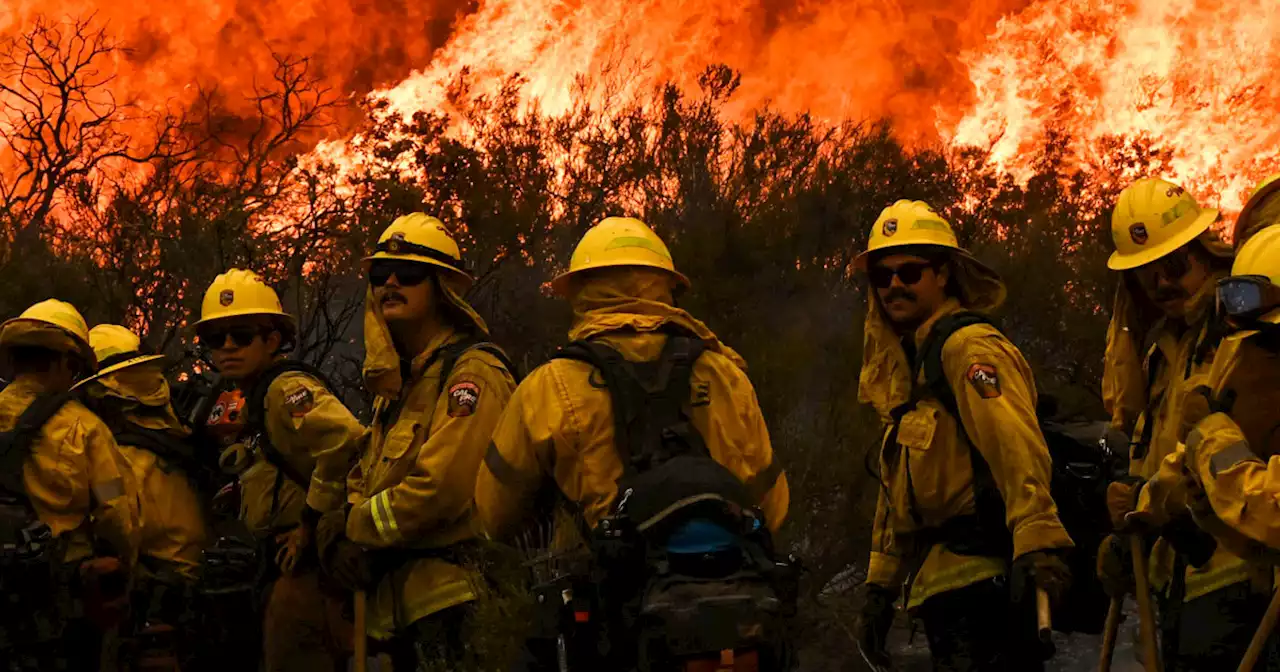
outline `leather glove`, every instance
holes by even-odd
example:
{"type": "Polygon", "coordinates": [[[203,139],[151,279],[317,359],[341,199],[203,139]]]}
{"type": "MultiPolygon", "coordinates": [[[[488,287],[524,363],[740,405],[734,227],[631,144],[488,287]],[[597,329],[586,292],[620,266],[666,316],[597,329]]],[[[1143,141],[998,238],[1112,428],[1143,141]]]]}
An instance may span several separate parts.
{"type": "Polygon", "coordinates": [[[1161,536],[1168,540],[1178,553],[1182,554],[1190,565],[1197,568],[1202,567],[1213,555],[1217,548],[1217,543],[1213,536],[1200,528],[1189,513],[1176,518],[1160,530],[1161,536]]]}
{"type": "Polygon", "coordinates": [[[281,571],[288,576],[294,574],[302,557],[312,546],[314,539],[314,532],[311,526],[304,523],[287,532],[276,536],[276,542],[281,546],[277,551],[275,560],[281,571]]]}
{"type": "Polygon", "coordinates": [[[1145,481],[1134,478],[1129,478],[1123,480],[1110,483],[1107,488],[1106,499],[1110,521],[1114,529],[1118,531],[1126,528],[1125,516],[1136,509],[1140,493],[1145,481]]]}
{"type": "Polygon", "coordinates": [[[366,590],[373,583],[367,555],[363,548],[344,537],[335,541],[330,551],[326,569],[329,575],[345,588],[352,591],[366,590]]]}
{"type": "Polygon", "coordinates": [[[219,489],[212,499],[212,509],[215,514],[231,518],[239,518],[241,503],[241,491],[238,481],[232,481],[219,489]]]}
{"type": "Polygon", "coordinates": [[[864,603],[856,624],[857,644],[862,657],[871,668],[878,671],[891,668],[892,662],[887,650],[887,640],[895,615],[894,603],[898,597],[900,591],[890,588],[868,583],[864,603]]]}
{"type": "Polygon", "coordinates": [[[91,622],[104,631],[116,627],[123,619],[129,607],[129,580],[128,571],[117,557],[94,557],[79,564],[79,575],[82,588],[85,614],[91,622]]]}
{"type": "Polygon", "coordinates": [[[1051,603],[1058,604],[1071,585],[1071,575],[1069,567],[1058,552],[1053,550],[1027,552],[1014,561],[1011,584],[1011,600],[1016,603],[1028,597],[1028,587],[1043,589],[1049,596],[1051,603]]]}
{"type": "Polygon", "coordinates": [[[1134,581],[1132,573],[1132,559],[1128,544],[1121,535],[1111,534],[1104,539],[1099,547],[1097,557],[1097,575],[1106,593],[1113,598],[1121,598],[1134,591],[1134,581]]]}

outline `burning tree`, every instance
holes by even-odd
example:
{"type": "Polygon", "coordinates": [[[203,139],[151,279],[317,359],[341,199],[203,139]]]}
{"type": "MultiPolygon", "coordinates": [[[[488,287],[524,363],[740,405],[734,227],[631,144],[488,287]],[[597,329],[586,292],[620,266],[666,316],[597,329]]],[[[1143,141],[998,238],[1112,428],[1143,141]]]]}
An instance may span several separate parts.
{"type": "Polygon", "coordinates": [[[103,29],[94,27],[91,18],[55,24],[41,17],[30,29],[0,46],[0,148],[4,149],[0,172],[0,205],[6,219],[6,241],[10,246],[30,242],[69,190],[93,190],[97,184],[152,161],[184,154],[174,117],[140,110],[132,101],[118,101],[112,89],[111,61],[123,50],[103,29]],[[145,135],[129,133],[127,126],[148,127],[145,135]]]}

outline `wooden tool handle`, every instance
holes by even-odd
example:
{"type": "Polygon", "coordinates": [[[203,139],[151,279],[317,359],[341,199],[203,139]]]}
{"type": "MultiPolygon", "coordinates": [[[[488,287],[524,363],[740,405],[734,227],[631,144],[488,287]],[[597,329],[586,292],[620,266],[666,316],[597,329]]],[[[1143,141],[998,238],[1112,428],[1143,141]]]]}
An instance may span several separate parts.
{"type": "Polygon", "coordinates": [[[1152,672],[1161,672],[1162,668],[1157,642],[1155,618],[1147,576],[1147,563],[1141,537],[1135,534],[1129,537],[1133,566],[1135,585],[1135,591],[1139,609],[1140,630],[1144,654],[1145,669],[1152,672]]]}
{"type": "Polygon", "coordinates": [[[1249,647],[1238,668],[1238,672],[1251,672],[1262,653],[1264,648],[1280,617],[1280,591],[1276,591],[1273,595],[1268,608],[1252,639],[1249,647]]]}
{"type": "Polygon", "coordinates": [[[367,596],[365,591],[355,591],[354,596],[353,653],[354,661],[354,672],[367,672],[367,661],[368,657],[367,646],[367,596]]]}
{"type": "Polygon", "coordinates": [[[1038,631],[1040,639],[1045,642],[1052,642],[1052,621],[1050,600],[1046,591],[1041,588],[1036,588],[1037,610],[1037,617],[1038,631]]]}
{"type": "Polygon", "coordinates": [[[1106,620],[1099,662],[1099,672],[1110,672],[1119,630],[1123,607],[1123,598],[1112,598],[1110,604],[1106,620]]]}

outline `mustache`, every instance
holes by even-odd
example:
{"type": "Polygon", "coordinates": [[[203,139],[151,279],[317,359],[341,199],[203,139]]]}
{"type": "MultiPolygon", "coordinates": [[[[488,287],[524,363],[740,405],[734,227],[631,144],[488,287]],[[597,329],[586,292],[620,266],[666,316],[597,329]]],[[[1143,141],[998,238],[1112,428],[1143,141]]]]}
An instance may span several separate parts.
{"type": "Polygon", "coordinates": [[[1152,295],[1152,299],[1157,302],[1167,302],[1187,298],[1187,294],[1179,288],[1173,287],[1166,287],[1155,290],[1152,295]]]}
{"type": "Polygon", "coordinates": [[[407,299],[402,295],[394,291],[392,291],[387,293],[380,299],[379,303],[384,304],[389,301],[393,299],[398,300],[403,303],[407,303],[407,299]]]}
{"type": "Polygon", "coordinates": [[[888,302],[899,298],[914,302],[917,298],[915,294],[907,289],[894,287],[889,290],[883,297],[883,302],[888,302]]]}

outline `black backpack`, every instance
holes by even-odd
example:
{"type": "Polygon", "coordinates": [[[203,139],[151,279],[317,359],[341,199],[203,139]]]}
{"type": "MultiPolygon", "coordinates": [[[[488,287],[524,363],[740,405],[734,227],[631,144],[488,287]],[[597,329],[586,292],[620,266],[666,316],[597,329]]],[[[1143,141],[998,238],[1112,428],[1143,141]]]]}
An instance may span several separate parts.
{"type": "Polygon", "coordinates": [[[577,341],[562,348],[554,357],[585,362],[594,368],[589,384],[609,390],[613,409],[615,448],[623,466],[613,512],[592,531],[593,576],[611,634],[605,634],[615,655],[608,663],[611,668],[666,669],[682,660],[713,658],[749,650],[759,657],[759,670],[780,670],[789,667],[789,651],[783,631],[785,618],[794,612],[794,563],[775,562],[768,527],[756,507],[756,493],[712,457],[686,411],[691,399],[691,378],[694,365],[705,349],[704,341],[683,333],[672,333],[656,361],[634,362],[600,341],[577,341]],[[677,552],[670,547],[672,535],[692,525],[711,525],[732,535],[733,543],[703,552],[677,552]]]}
{"type": "MultiPolygon", "coordinates": [[[[1106,502],[1106,487],[1126,458],[1106,445],[1106,422],[1059,423],[1040,418],[1039,422],[1052,462],[1051,495],[1058,508],[1059,518],[1076,545],[1064,558],[1072,571],[1073,587],[1053,612],[1053,628],[1062,632],[1101,633],[1110,601],[1096,577],[1096,549],[1111,530],[1106,502]]],[[[960,418],[957,402],[944,370],[942,355],[944,344],[957,331],[976,324],[995,325],[982,314],[964,311],[940,318],[918,350],[913,371],[913,383],[923,371],[924,387],[917,386],[910,401],[894,411],[895,426],[885,450],[896,450],[896,422],[927,395],[937,399],[956,420],[970,450],[976,513],[954,518],[924,535],[926,541],[942,543],[957,554],[1012,558],[1012,537],[1007,527],[1004,503],[985,459],[973,445],[960,418]]],[[[913,516],[919,516],[914,509],[914,492],[908,492],[913,516]]]]}

